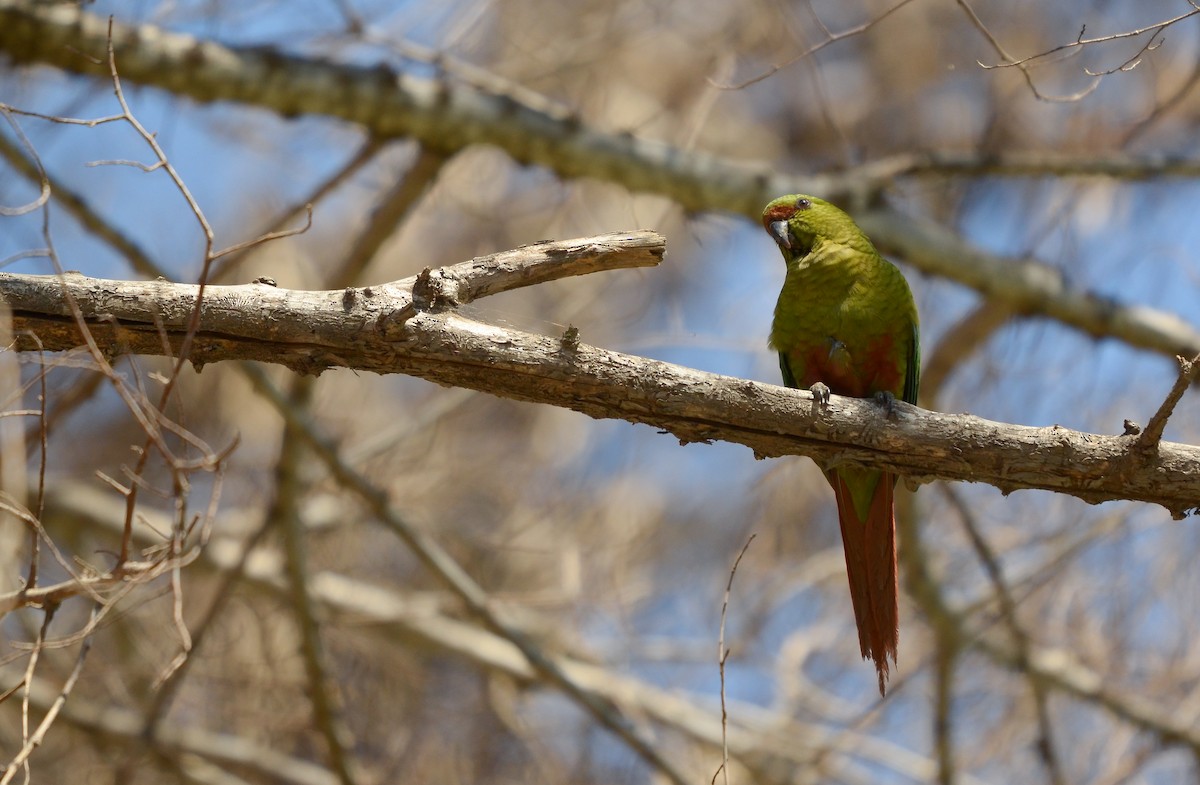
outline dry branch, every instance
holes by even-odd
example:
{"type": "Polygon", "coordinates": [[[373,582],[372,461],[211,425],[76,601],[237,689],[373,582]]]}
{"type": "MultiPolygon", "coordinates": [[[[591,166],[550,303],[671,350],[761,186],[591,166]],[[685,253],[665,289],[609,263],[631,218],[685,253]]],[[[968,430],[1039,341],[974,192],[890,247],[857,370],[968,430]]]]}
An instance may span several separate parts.
{"type": "MultiPolygon", "coordinates": [[[[1123,499],[1157,503],[1179,518],[1200,505],[1200,447],[1163,442],[1152,456],[1132,449],[1136,437],[1088,434],[1054,426],[1038,428],[992,422],[968,415],[948,415],[899,404],[893,420],[871,401],[835,397],[827,407],[817,409],[809,393],[705,372],[580,344],[573,332],[555,338],[496,327],[462,317],[453,306],[488,294],[603,268],[656,264],[665,250],[661,236],[643,231],[528,246],[379,286],[331,291],[295,291],[262,284],[207,288],[191,359],[197,365],[236,358],[280,363],[298,372],[316,374],[333,367],[417,376],[445,386],[460,386],[518,400],[552,404],[600,418],[617,418],[661,428],[685,442],[729,441],[751,447],[757,456],[807,455],[826,465],[848,461],[885,469],[918,480],[939,479],[984,482],[1006,491],[1045,488],[1093,502],[1123,499]]],[[[79,345],[82,339],[63,295],[68,292],[79,306],[97,343],[110,353],[162,354],[164,345],[181,345],[198,287],[171,283],[100,280],[73,274],[64,277],[0,274],[0,291],[13,313],[18,350],[67,350],[79,345]]]]}
{"type": "MultiPolygon", "coordinates": [[[[182,758],[187,755],[196,755],[219,764],[260,774],[263,781],[287,782],[296,785],[337,785],[338,779],[325,768],[303,759],[281,752],[240,735],[209,731],[199,727],[170,724],[161,728],[150,742],[157,753],[165,756],[182,758]]],[[[137,712],[118,706],[89,701],[85,698],[74,697],[61,707],[61,719],[69,724],[108,739],[141,746],[147,744],[143,719],[137,712]]],[[[54,695],[50,687],[40,680],[31,685],[31,702],[40,708],[52,708],[54,695]]]]}
{"type": "MultiPolygon", "coordinates": [[[[497,146],[518,162],[544,166],[564,177],[589,177],[617,183],[631,190],[659,194],[692,211],[726,210],[756,219],[764,204],[782,193],[815,193],[848,206],[882,252],[899,256],[919,270],[960,282],[1021,313],[1046,314],[1089,334],[1111,336],[1169,357],[1200,354],[1200,333],[1177,316],[1146,307],[1131,307],[1067,285],[1058,270],[1037,260],[1004,258],[976,249],[947,230],[929,222],[918,222],[887,207],[866,208],[890,180],[839,173],[799,177],[622,133],[607,133],[585,125],[567,108],[524,90],[485,89],[446,78],[423,78],[385,67],[363,67],[254,47],[231,47],[154,27],[113,24],[112,43],[122,80],[162,88],[198,101],[236,101],[273,110],[283,116],[314,114],[356,123],[375,138],[410,137],[444,156],[479,143],[497,146]]],[[[0,50],[16,62],[40,63],[110,79],[103,57],[108,45],[108,20],[68,4],[41,5],[22,0],[0,0],[0,50]]],[[[1189,168],[1184,163],[1150,158],[1144,166],[1096,167],[1080,174],[1143,177],[1156,166],[1170,173],[1189,168]]],[[[1029,174],[1020,166],[999,168],[998,173],[1029,174]]]]}
{"type": "MultiPolygon", "coordinates": [[[[312,595],[325,617],[370,633],[384,643],[399,642],[403,647],[457,657],[485,672],[502,673],[525,684],[539,681],[538,669],[514,642],[449,612],[449,604],[433,593],[400,592],[331,571],[320,571],[310,577],[312,595]]],[[[931,781],[935,767],[927,757],[898,744],[855,729],[835,729],[824,724],[792,718],[739,699],[728,700],[728,742],[733,759],[770,769],[820,770],[824,776],[847,769],[854,760],[894,770],[913,782],[931,781]]],[[[710,696],[679,689],[666,689],[601,662],[586,661],[570,654],[547,650],[544,655],[573,682],[603,698],[625,714],[649,719],[710,749],[722,748],[720,707],[710,696]]],[[[278,767],[280,778],[298,782],[337,783],[333,773],[238,736],[212,734],[166,721],[152,739],[159,753],[193,752],[220,764],[249,765],[252,770],[269,772],[278,767]],[[261,757],[237,758],[230,751],[256,749],[261,757]],[[320,778],[298,777],[305,772],[319,774],[320,778]],[[290,772],[299,763],[297,775],[290,772]]],[[[224,571],[243,568],[247,585],[257,591],[285,597],[284,554],[265,546],[246,553],[246,543],[238,538],[216,536],[194,564],[199,569],[224,571]]],[[[68,482],[57,487],[50,498],[49,517],[64,516],[110,532],[120,532],[121,511],[109,495],[81,483],[68,482]]],[[[130,741],[146,739],[135,712],[74,701],[63,710],[67,722],[130,741]]],[[[521,621],[519,627],[527,638],[541,643],[552,624],[534,611],[506,603],[496,603],[521,621]]],[[[137,529],[143,546],[156,542],[161,517],[149,511],[137,529]]],[[[982,780],[964,773],[962,785],[982,785],[982,780]]],[[[35,702],[42,706],[47,699],[45,690],[34,689],[35,702]]]]}

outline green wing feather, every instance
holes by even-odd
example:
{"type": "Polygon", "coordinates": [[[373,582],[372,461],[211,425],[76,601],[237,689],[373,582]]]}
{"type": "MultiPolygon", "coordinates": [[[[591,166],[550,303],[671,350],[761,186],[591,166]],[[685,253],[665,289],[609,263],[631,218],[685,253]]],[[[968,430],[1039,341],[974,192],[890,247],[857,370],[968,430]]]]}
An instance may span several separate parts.
{"type": "Polygon", "coordinates": [[[794,375],[792,371],[786,354],[782,351],[778,353],[779,357],[779,362],[783,380],[785,386],[795,388],[798,386],[794,375]]]}
{"type": "Polygon", "coordinates": [[[918,396],[920,376],[920,366],[921,362],[920,353],[919,328],[915,320],[912,326],[912,335],[911,346],[908,357],[903,395],[903,401],[916,405],[918,396]]]}

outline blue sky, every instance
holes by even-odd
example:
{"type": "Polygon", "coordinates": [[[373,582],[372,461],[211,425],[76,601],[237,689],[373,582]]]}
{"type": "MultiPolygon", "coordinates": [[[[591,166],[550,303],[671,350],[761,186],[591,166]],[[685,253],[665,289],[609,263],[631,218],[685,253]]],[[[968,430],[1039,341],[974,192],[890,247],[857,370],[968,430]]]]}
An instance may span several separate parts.
{"type": "MultiPolygon", "coordinates": [[[[464,198],[419,216],[421,224],[452,235],[461,225],[479,254],[544,237],[542,204],[564,200],[578,234],[636,228],[630,221],[644,220],[667,233],[668,258],[659,269],[607,272],[600,289],[612,308],[580,307],[582,340],[717,373],[777,383],[778,366],[765,341],[784,268],[775,246],[754,222],[722,213],[682,217],[598,186],[558,189],[544,172],[527,173],[500,163],[496,182],[480,188],[467,211],[464,198]],[[521,228],[510,226],[513,193],[535,192],[521,228]],[[592,216],[589,197],[604,205],[592,216]]],[[[888,193],[897,208],[919,213],[938,200],[942,188],[964,194],[956,227],[976,246],[1013,257],[1031,254],[1066,271],[1071,282],[1115,298],[1180,315],[1195,324],[1200,300],[1200,185],[1184,179],[1135,184],[1086,179],[1074,184],[993,178],[970,186],[925,181],[888,193]]],[[[580,626],[600,642],[627,621],[635,630],[712,648],[720,586],[687,583],[700,554],[731,561],[746,530],[762,535],[750,557],[766,559],[787,525],[773,509],[781,483],[815,475],[816,469],[800,459],[756,462],[746,448],[724,444],[679,446],[674,437],[620,421],[586,422],[568,437],[585,440],[583,450],[567,449],[550,477],[520,476],[532,492],[548,481],[585,492],[594,487],[593,505],[603,506],[609,482],[620,480],[664,506],[670,526],[687,527],[692,517],[711,524],[662,557],[666,591],[621,620],[598,614],[580,626]]],[[[219,247],[248,239],[266,216],[297,199],[351,156],[362,140],[356,128],[318,118],[281,119],[268,112],[225,103],[201,106],[127,83],[127,95],[140,121],[154,132],[217,230],[219,247]]],[[[1097,340],[1044,318],[1015,318],[958,369],[941,396],[940,407],[1007,422],[1119,433],[1123,417],[1146,424],[1175,379],[1174,363],[1112,339],[1097,340]]],[[[88,129],[17,117],[51,172],[132,237],[179,280],[194,279],[202,246],[194,219],[164,174],[89,162],[116,159],[150,160],[150,150],[122,123],[88,129]]],[[[213,26],[205,3],[170,16],[170,28],[237,43],[295,42],[294,51],[323,51],[316,35],[337,25],[330,3],[289,4],[287,14],[270,4],[223,8],[227,16],[213,26]]],[[[375,193],[386,188],[404,153],[397,148],[382,166],[368,171],[316,211],[313,232],[286,247],[304,262],[282,286],[303,286],[306,271],[334,257],[375,193]]],[[[1124,540],[1113,534],[1079,559],[1094,574],[1149,586],[1155,554],[1188,547],[1189,530],[1171,528],[1162,509],[1137,505],[1129,525],[1144,527],[1124,540]]],[[[115,111],[107,86],[39,69],[0,72],[0,101],[32,110],[95,118],[115,111]]],[[[1002,499],[991,487],[958,486],[997,528],[1029,518],[1031,530],[1094,521],[1113,510],[1032,491],[1002,499]]],[[[762,663],[801,623],[820,618],[821,599],[803,593],[783,598],[749,658],[733,664],[732,695],[768,703],[774,685],[762,663]]],[[[919,303],[926,354],[979,301],[976,294],[953,283],[924,277],[901,262],[919,303]]],[[[128,266],[53,206],[51,228],[65,267],[99,277],[132,278],[128,266]]],[[[477,317],[553,334],[562,330],[562,316],[532,295],[478,303],[477,317]]],[[[396,9],[387,26],[422,44],[435,45],[457,24],[463,5],[445,4],[445,17],[430,13],[428,4],[374,4],[396,9]]],[[[40,213],[20,218],[0,218],[0,259],[42,245],[40,213]]],[[[1149,645],[1166,645],[1185,598],[1166,594],[1137,625],[1149,645]]],[[[633,665],[646,675],[713,693],[713,664],[660,668],[649,659],[633,665]]],[[[962,535],[934,488],[917,495],[932,532],[949,540],[962,535]]],[[[386,277],[460,260],[438,247],[418,256],[404,243],[386,277]]],[[[441,388],[366,376],[362,388],[408,401],[441,394],[441,388]]],[[[856,697],[875,688],[867,668],[818,654],[813,662],[817,672],[846,670],[858,680],[837,684],[856,697]]],[[[1195,442],[1200,404],[1189,391],[1168,428],[1167,437],[1195,442]]],[[[10,205],[31,199],[33,190],[0,168],[0,203],[10,205]]],[[[743,97],[769,122],[795,105],[768,102],[757,91],[743,97]]],[[[1075,109],[1036,105],[1026,111],[1061,129],[1075,109]]],[[[891,718],[888,731],[919,748],[926,729],[891,718]]],[[[830,498],[808,512],[831,538],[837,535],[830,498]]],[[[555,282],[546,298],[569,300],[591,283],[555,282]]],[[[337,56],[368,63],[383,55],[366,45],[337,51],[337,56]]],[[[1161,145],[1174,153],[1195,154],[1194,135],[1179,134],[1161,145]]],[[[973,561],[955,588],[967,596],[980,585],[973,561]]],[[[26,259],[5,268],[17,272],[49,272],[45,260],[26,259]]],[[[1120,603],[1104,585],[1093,601],[1099,614],[1120,603]]],[[[799,77],[753,88],[802,93],[799,77]]],[[[762,160],[802,174],[806,158],[797,152],[786,161],[762,160]]],[[[98,2],[92,12],[130,14],[131,4],[98,2]]],[[[742,589],[748,597],[767,590],[750,571],[742,589]]],[[[1035,542],[1013,562],[1034,563],[1035,542]]],[[[147,22],[158,4],[144,3],[147,22]]],[[[964,113],[949,124],[971,125],[964,113]]],[[[91,414],[78,427],[98,426],[91,414]]],[[[959,69],[974,67],[965,55],[959,69]]]]}

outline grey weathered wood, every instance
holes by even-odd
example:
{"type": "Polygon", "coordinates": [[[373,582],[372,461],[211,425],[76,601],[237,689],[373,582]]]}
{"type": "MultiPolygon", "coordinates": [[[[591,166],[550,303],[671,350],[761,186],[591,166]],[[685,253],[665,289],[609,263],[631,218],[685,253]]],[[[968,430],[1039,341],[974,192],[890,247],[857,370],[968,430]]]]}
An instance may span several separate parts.
{"type": "MultiPolygon", "coordinates": [[[[1054,426],[1037,428],[927,411],[898,402],[892,418],[875,402],[835,396],[826,407],[818,407],[808,392],[711,373],[586,345],[572,335],[542,336],[487,324],[459,315],[454,305],[491,293],[597,269],[655,264],[663,254],[663,239],[652,232],[635,232],[525,247],[383,285],[332,291],[295,291],[262,284],[207,287],[201,306],[200,329],[189,357],[195,365],[234,359],[280,363],[300,373],[315,374],[334,367],[417,376],[447,386],[460,386],[518,400],[552,404],[593,416],[647,424],[671,433],[684,442],[727,441],[749,446],[757,456],[807,455],[828,466],[846,461],[880,467],[919,481],[938,479],[983,482],[1007,491],[1036,488],[1066,493],[1091,502],[1128,498],[1162,505],[1178,517],[1200,505],[1200,447],[1163,442],[1149,455],[1133,448],[1137,437],[1088,434],[1054,426]]],[[[12,310],[18,351],[36,350],[35,333],[46,350],[65,350],[81,345],[81,334],[66,297],[77,303],[91,334],[105,353],[164,354],[164,343],[179,348],[199,289],[195,285],[94,279],[72,273],[64,277],[0,274],[0,294],[12,310]]]]}

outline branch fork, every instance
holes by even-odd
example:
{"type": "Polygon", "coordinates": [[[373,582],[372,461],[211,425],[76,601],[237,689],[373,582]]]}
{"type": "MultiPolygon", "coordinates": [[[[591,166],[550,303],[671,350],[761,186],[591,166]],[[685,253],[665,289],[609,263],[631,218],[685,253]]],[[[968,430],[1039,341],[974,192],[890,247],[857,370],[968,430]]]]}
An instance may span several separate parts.
{"type": "MultiPolygon", "coordinates": [[[[379,373],[401,373],[516,400],[556,405],[599,418],[612,418],[650,425],[685,442],[727,441],[747,446],[759,457],[806,455],[825,465],[834,461],[882,469],[920,482],[935,479],[989,483],[1002,490],[1041,489],[1070,494],[1092,503],[1123,498],[1160,504],[1179,517],[1200,506],[1200,447],[1158,442],[1155,454],[1125,472],[1114,469],[1127,465],[1130,437],[1082,433],[1063,428],[1033,428],[897,405],[903,417],[882,419],[876,402],[835,396],[820,408],[811,393],[697,370],[582,344],[577,332],[554,336],[537,335],[471,320],[452,306],[504,291],[600,270],[650,266],[662,260],[666,241],[653,231],[636,231],[526,246],[377,286],[326,291],[300,291],[260,285],[206,287],[200,309],[199,327],[187,357],[195,364],[235,359],[278,363],[308,375],[338,366],[379,373]]],[[[103,281],[79,276],[0,275],[0,293],[12,310],[18,351],[65,350],[80,345],[83,334],[67,306],[68,296],[78,303],[86,328],[104,349],[160,356],[184,346],[198,287],[164,282],[103,281]],[[107,313],[120,323],[119,334],[98,318],[107,313]]]]}

